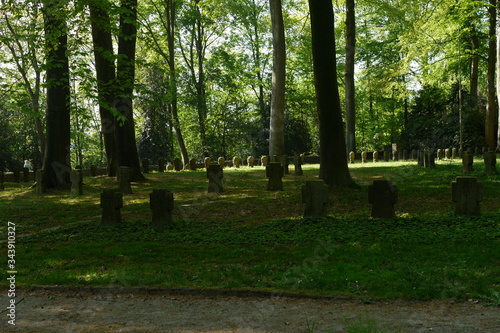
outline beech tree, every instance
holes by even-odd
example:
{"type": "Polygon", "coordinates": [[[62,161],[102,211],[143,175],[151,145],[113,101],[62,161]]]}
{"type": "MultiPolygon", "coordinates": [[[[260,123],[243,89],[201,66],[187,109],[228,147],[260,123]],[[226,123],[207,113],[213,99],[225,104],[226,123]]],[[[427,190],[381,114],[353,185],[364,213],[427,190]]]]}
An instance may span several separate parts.
{"type": "Polygon", "coordinates": [[[354,75],[355,67],[355,56],[356,34],[355,7],[355,0],[346,0],[346,52],[345,87],[346,109],[346,132],[347,152],[356,152],[356,131],[355,86],[355,79],[354,75]]]}

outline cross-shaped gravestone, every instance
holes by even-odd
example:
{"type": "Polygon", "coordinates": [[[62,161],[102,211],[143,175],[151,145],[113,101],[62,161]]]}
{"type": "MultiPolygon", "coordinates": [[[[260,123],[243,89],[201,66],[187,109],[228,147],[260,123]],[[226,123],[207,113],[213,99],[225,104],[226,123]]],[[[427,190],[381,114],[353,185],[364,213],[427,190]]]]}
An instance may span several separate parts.
{"type": "Polygon", "coordinates": [[[287,155],[282,155],[281,157],[281,161],[280,161],[283,168],[284,174],[289,174],[289,160],[287,155]]]}
{"type": "Polygon", "coordinates": [[[224,157],[219,157],[217,161],[218,163],[221,167],[222,168],[226,167],[225,166],[225,161],[224,157]]]}
{"type": "Polygon", "coordinates": [[[95,165],[91,165],[90,168],[90,173],[92,177],[96,177],[97,175],[97,166],[95,165]]]}
{"type": "Polygon", "coordinates": [[[5,180],[5,176],[4,172],[0,171],[0,190],[5,190],[4,184],[5,180]]]}
{"type": "Polygon", "coordinates": [[[477,179],[473,177],[457,177],[455,181],[452,184],[452,201],[456,204],[455,209],[455,215],[480,215],[480,207],[479,203],[482,201],[483,193],[482,188],[482,184],[477,182],[477,179]]]}
{"type": "Polygon", "coordinates": [[[144,173],[149,173],[150,162],[148,158],[142,160],[142,169],[144,173]]]}
{"type": "Polygon", "coordinates": [[[210,164],[207,170],[207,177],[209,181],[208,186],[208,193],[219,193],[223,192],[223,186],[222,182],[223,174],[223,169],[221,165],[219,164],[210,164]]]}
{"type": "Polygon", "coordinates": [[[361,154],[361,157],[362,163],[366,163],[367,161],[367,154],[364,150],[361,154]]]}
{"type": "Polygon", "coordinates": [[[174,206],[174,198],[173,193],[165,189],[154,189],[152,193],[150,193],[150,208],[152,212],[152,226],[158,229],[163,229],[173,224],[172,213],[174,206]]]}
{"type": "Polygon", "coordinates": [[[321,217],[326,216],[326,205],[328,201],[329,195],[329,187],[325,184],[323,180],[314,180],[310,181],[306,181],[306,184],[302,186],[302,202],[305,203],[304,213],[303,217],[321,217]]]}
{"type": "Polygon", "coordinates": [[[397,202],[397,187],[392,184],[391,181],[385,180],[377,180],[372,183],[374,184],[369,186],[369,203],[372,204],[371,216],[375,218],[395,218],[395,211],[394,206],[397,202]]]}
{"type": "Polygon", "coordinates": [[[485,169],[486,174],[493,175],[497,173],[496,166],[496,153],[493,151],[489,151],[484,153],[484,157],[485,169]]]}
{"type": "Polygon", "coordinates": [[[124,194],[131,194],[132,190],[130,182],[131,173],[131,169],[130,167],[120,166],[118,170],[118,179],[120,192],[124,194]]]}
{"type": "Polygon", "coordinates": [[[208,169],[210,164],[211,164],[211,158],[209,157],[205,157],[204,160],[204,164],[206,169],[208,169]]]}
{"type": "Polygon", "coordinates": [[[378,151],[374,151],[373,154],[373,162],[378,162],[379,158],[379,153],[378,151]]]}
{"type": "Polygon", "coordinates": [[[163,172],[165,171],[166,159],[162,157],[158,158],[158,170],[159,172],[163,172]]]}
{"type": "Polygon", "coordinates": [[[349,162],[352,164],[356,163],[355,162],[355,154],[352,150],[349,154],[349,162]]]}
{"type": "Polygon", "coordinates": [[[295,154],[294,156],[294,160],[295,174],[296,175],[300,176],[303,175],[302,164],[302,160],[299,154],[295,154]]]}
{"type": "Polygon", "coordinates": [[[46,190],[45,179],[45,172],[42,170],[37,170],[36,175],[36,193],[42,195],[40,194],[44,194],[46,190]]]}
{"type": "Polygon", "coordinates": [[[115,225],[121,223],[121,211],[120,211],[123,206],[123,195],[115,189],[106,189],[101,192],[100,201],[100,206],[102,209],[102,215],[101,220],[102,224],[109,225],[115,225]]]}
{"type": "Polygon", "coordinates": [[[283,190],[283,185],[282,178],[284,175],[283,168],[281,164],[276,162],[271,162],[266,168],[266,175],[268,178],[268,183],[267,190],[274,191],[283,190]]]}
{"type": "Polygon", "coordinates": [[[248,167],[249,167],[253,168],[255,163],[255,160],[253,156],[249,156],[247,159],[247,163],[248,167]]]}
{"type": "Polygon", "coordinates": [[[189,161],[189,167],[191,171],[196,171],[197,169],[197,162],[195,158],[191,158],[189,161]]]}
{"type": "Polygon", "coordinates": [[[177,157],[173,159],[173,164],[175,172],[176,171],[181,171],[182,169],[182,165],[181,160],[177,157]]]}
{"type": "Polygon", "coordinates": [[[462,153],[462,157],[463,173],[472,173],[473,171],[473,153],[469,151],[466,151],[462,153]]]}
{"type": "Polygon", "coordinates": [[[265,155],[261,157],[261,165],[265,167],[268,165],[268,156],[265,156],[265,155]]]}
{"type": "Polygon", "coordinates": [[[71,187],[71,194],[77,196],[84,194],[83,193],[83,175],[82,171],[77,169],[78,170],[72,170],[70,175],[71,187]]]}
{"type": "Polygon", "coordinates": [[[239,168],[241,165],[242,161],[240,157],[234,156],[232,160],[233,165],[235,168],[239,168]]]}

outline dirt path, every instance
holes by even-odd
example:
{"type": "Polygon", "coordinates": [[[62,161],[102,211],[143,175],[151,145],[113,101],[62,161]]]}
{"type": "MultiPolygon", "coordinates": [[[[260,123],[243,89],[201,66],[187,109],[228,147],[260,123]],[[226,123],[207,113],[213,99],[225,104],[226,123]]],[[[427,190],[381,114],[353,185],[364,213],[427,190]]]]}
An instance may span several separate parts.
{"type": "MultiPolygon", "coordinates": [[[[6,311],[1,314],[0,332],[182,332],[346,332],[348,327],[368,325],[382,329],[386,332],[500,332],[500,307],[486,306],[470,302],[464,303],[455,303],[448,301],[419,302],[401,301],[363,304],[355,300],[331,299],[306,299],[283,297],[242,297],[226,296],[150,295],[138,293],[130,294],[123,290],[112,294],[105,292],[39,290],[17,294],[16,327],[8,325],[6,311]]],[[[0,297],[1,310],[10,301],[4,292],[0,297]]]]}

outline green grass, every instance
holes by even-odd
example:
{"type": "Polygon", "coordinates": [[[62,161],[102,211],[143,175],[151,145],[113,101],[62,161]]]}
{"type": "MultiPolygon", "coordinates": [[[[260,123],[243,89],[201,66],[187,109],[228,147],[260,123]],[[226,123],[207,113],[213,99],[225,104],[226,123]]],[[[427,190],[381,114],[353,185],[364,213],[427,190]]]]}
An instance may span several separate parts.
{"type": "MultiPolygon", "coordinates": [[[[351,171],[360,187],[332,194],[328,217],[323,219],[301,219],[300,187],[305,180],[316,178],[317,166],[304,166],[305,176],[297,177],[292,174],[284,178],[285,192],[267,192],[264,168],[225,169],[224,178],[226,191],[221,195],[207,195],[205,171],[157,174],[148,174],[146,182],[133,184],[134,194],[124,197],[123,224],[117,228],[100,225],[98,203],[100,189],[117,186],[115,181],[105,177],[85,178],[85,194],[78,198],[69,196],[68,191],[57,191],[39,197],[25,184],[7,184],[7,191],[0,192],[1,226],[2,238],[6,239],[7,220],[15,222],[18,237],[16,246],[17,280],[18,285],[141,286],[262,289],[267,290],[358,297],[362,300],[403,298],[408,299],[452,299],[460,301],[480,297],[490,304],[497,304],[500,285],[500,176],[486,176],[479,164],[474,174],[484,186],[483,213],[481,217],[454,217],[449,184],[461,173],[459,163],[440,162],[434,170],[428,170],[407,162],[350,165],[351,171]],[[375,179],[392,179],[399,189],[398,216],[393,220],[369,219],[370,206],[367,202],[367,186],[375,179]],[[156,231],[149,227],[148,192],[157,187],[170,188],[175,194],[174,224],[170,230],[156,231]]],[[[6,268],[6,243],[1,243],[0,265],[6,268]]]]}

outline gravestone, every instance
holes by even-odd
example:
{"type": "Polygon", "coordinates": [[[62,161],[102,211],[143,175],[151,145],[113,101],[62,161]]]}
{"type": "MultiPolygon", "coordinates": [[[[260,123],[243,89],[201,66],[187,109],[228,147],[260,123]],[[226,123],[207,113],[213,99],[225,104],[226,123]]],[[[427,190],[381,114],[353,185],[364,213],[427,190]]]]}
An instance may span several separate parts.
{"type": "Polygon", "coordinates": [[[452,154],[451,149],[447,148],[445,150],[445,156],[447,160],[448,158],[448,160],[452,158],[452,154]]]}
{"type": "Polygon", "coordinates": [[[394,206],[397,202],[397,187],[392,184],[391,181],[385,180],[377,180],[372,183],[374,184],[369,186],[369,203],[372,204],[371,216],[374,218],[395,218],[395,211],[394,206]]]}
{"type": "Polygon", "coordinates": [[[152,212],[152,227],[159,229],[163,229],[172,225],[173,223],[172,213],[174,206],[174,198],[173,193],[165,189],[154,189],[152,193],[150,193],[150,208],[152,212]]]}
{"type": "Polygon", "coordinates": [[[204,160],[204,164],[206,169],[208,169],[208,168],[211,163],[211,158],[209,157],[205,157],[204,160]]]}
{"type": "Polygon", "coordinates": [[[311,181],[306,181],[306,184],[302,186],[302,201],[305,205],[303,217],[322,217],[326,216],[326,204],[328,203],[329,195],[329,187],[325,184],[323,180],[313,180],[311,181]]]}
{"type": "Polygon", "coordinates": [[[281,157],[281,166],[282,164],[284,174],[289,174],[289,161],[288,156],[284,155],[282,156],[281,157]]]}
{"type": "Polygon", "coordinates": [[[225,161],[224,157],[219,157],[217,161],[218,163],[221,167],[222,168],[226,167],[225,166],[225,161]]]}
{"type": "Polygon", "coordinates": [[[424,167],[426,168],[433,169],[435,166],[435,158],[434,151],[431,149],[426,149],[424,152],[424,167]]]}
{"type": "Polygon", "coordinates": [[[283,189],[283,185],[282,178],[284,175],[283,167],[280,163],[272,162],[266,167],[266,175],[268,179],[268,183],[267,190],[274,191],[284,190],[283,189]]]}
{"type": "Polygon", "coordinates": [[[373,154],[373,162],[376,162],[374,163],[378,162],[379,158],[379,153],[378,151],[374,151],[373,154]]]}
{"type": "Polygon", "coordinates": [[[294,157],[294,163],[295,171],[295,175],[301,176],[303,175],[302,164],[302,160],[299,154],[295,154],[294,157]]]}
{"type": "Polygon", "coordinates": [[[165,158],[161,157],[159,158],[158,159],[158,172],[164,172],[165,170],[166,161],[165,158]]]}
{"type": "Polygon", "coordinates": [[[240,158],[236,156],[234,156],[232,160],[233,165],[235,168],[239,168],[241,166],[241,162],[242,162],[241,158],[240,158]]]}
{"type": "Polygon", "coordinates": [[[42,170],[37,170],[36,175],[36,193],[40,195],[45,193],[46,191],[45,176],[45,172],[42,170]]]}
{"type": "Polygon", "coordinates": [[[254,167],[255,161],[254,157],[253,156],[249,156],[247,159],[247,165],[252,168],[254,167]]]}
{"type": "Polygon", "coordinates": [[[473,153],[469,151],[466,151],[462,153],[462,159],[463,173],[472,173],[473,171],[473,162],[474,156],[473,158],[473,153]]]}
{"type": "Polygon", "coordinates": [[[30,169],[26,167],[24,168],[23,169],[23,182],[29,182],[30,169]]]}
{"type": "Polygon", "coordinates": [[[173,171],[174,169],[174,165],[172,164],[168,164],[167,167],[167,171],[173,171]]]}
{"type": "Polygon", "coordinates": [[[488,151],[484,153],[484,157],[485,169],[486,174],[493,175],[497,174],[496,165],[496,153],[493,151],[488,151]]]}
{"type": "Polygon", "coordinates": [[[392,157],[393,161],[397,161],[399,160],[399,156],[401,149],[399,144],[392,144],[392,157]]]}
{"type": "Polygon", "coordinates": [[[437,157],[439,161],[444,159],[444,151],[442,149],[438,149],[437,152],[437,157]]]}
{"type": "Polygon", "coordinates": [[[223,167],[219,164],[217,164],[213,163],[215,164],[210,164],[207,170],[207,177],[209,181],[208,185],[208,189],[207,192],[210,193],[219,193],[223,192],[223,186],[222,182],[223,174],[223,167]]]}
{"type": "Polygon", "coordinates": [[[91,165],[90,169],[90,173],[92,177],[96,177],[97,175],[98,169],[97,171],[97,166],[95,165],[91,165]]]}
{"type": "Polygon", "coordinates": [[[452,184],[452,200],[455,204],[455,215],[480,215],[480,207],[479,203],[482,201],[483,193],[482,188],[482,184],[477,182],[477,179],[473,177],[457,177],[455,181],[452,184]]]}
{"type": "Polygon", "coordinates": [[[143,159],[142,162],[142,169],[143,173],[149,173],[150,162],[149,159],[143,159]]]}
{"type": "Polygon", "coordinates": [[[362,163],[366,163],[367,161],[367,154],[364,150],[361,154],[361,157],[362,163]]]}
{"type": "Polygon", "coordinates": [[[123,206],[123,194],[119,192],[115,189],[106,189],[101,192],[100,201],[100,207],[102,208],[102,212],[101,223],[105,225],[116,225],[121,223],[121,209],[123,206]]]}
{"type": "Polygon", "coordinates": [[[265,156],[265,155],[261,157],[261,166],[266,167],[268,164],[268,156],[265,156]]]}
{"type": "Polygon", "coordinates": [[[458,150],[455,148],[453,148],[452,151],[452,155],[451,159],[456,159],[458,156],[458,150]]]}
{"type": "Polygon", "coordinates": [[[119,189],[122,194],[131,194],[132,192],[131,184],[130,183],[131,169],[130,167],[120,166],[118,170],[118,175],[119,189]]]}
{"type": "Polygon", "coordinates": [[[351,164],[354,164],[355,162],[355,154],[352,150],[349,154],[349,160],[351,164]]]}
{"type": "Polygon", "coordinates": [[[182,164],[180,158],[177,157],[173,159],[173,162],[174,170],[178,172],[182,170],[183,169],[182,164]]]}
{"type": "Polygon", "coordinates": [[[71,187],[71,194],[77,196],[82,195],[83,193],[83,172],[80,170],[72,170],[70,175],[71,187]]]}
{"type": "Polygon", "coordinates": [[[197,169],[197,162],[195,158],[191,158],[189,161],[189,169],[192,171],[196,171],[197,169]]]}
{"type": "Polygon", "coordinates": [[[389,161],[389,153],[388,151],[384,151],[384,161],[387,162],[389,161]]]}
{"type": "Polygon", "coordinates": [[[0,171],[0,190],[5,190],[4,184],[5,180],[5,176],[4,172],[0,171]]]}

